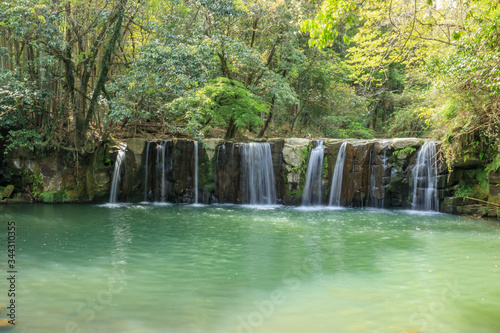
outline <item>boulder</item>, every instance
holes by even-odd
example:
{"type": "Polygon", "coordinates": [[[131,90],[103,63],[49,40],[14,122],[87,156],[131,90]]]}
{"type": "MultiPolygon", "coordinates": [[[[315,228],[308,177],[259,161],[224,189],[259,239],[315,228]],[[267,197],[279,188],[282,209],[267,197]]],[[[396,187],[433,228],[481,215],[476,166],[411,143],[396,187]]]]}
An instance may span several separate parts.
{"type": "Polygon", "coordinates": [[[394,150],[399,150],[403,149],[407,147],[417,148],[421,146],[424,142],[424,140],[423,139],[413,138],[398,138],[394,139],[391,139],[389,142],[390,148],[394,150]]]}
{"type": "Polygon", "coordinates": [[[309,146],[312,140],[306,139],[293,138],[284,140],[284,145],[282,153],[284,162],[289,165],[293,167],[297,167],[303,164],[303,148],[309,146]]]}
{"type": "Polygon", "coordinates": [[[489,183],[492,184],[500,184],[500,171],[491,171],[489,174],[489,183]]]}

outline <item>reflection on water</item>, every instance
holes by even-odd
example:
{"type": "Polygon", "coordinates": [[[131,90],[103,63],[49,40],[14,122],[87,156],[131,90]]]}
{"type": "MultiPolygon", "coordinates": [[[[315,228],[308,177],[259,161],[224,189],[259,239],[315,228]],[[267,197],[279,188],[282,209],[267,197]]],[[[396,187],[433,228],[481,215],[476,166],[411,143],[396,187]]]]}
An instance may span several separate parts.
{"type": "MultiPolygon", "coordinates": [[[[425,215],[399,211],[343,209],[301,209],[281,207],[243,207],[232,205],[209,206],[128,204],[115,207],[83,205],[0,206],[1,221],[16,220],[18,229],[19,293],[18,332],[218,332],[464,332],[499,332],[500,326],[496,318],[500,310],[499,248],[500,228],[497,222],[437,214],[425,215]]],[[[0,288],[6,291],[7,281],[0,281],[0,288]]]]}

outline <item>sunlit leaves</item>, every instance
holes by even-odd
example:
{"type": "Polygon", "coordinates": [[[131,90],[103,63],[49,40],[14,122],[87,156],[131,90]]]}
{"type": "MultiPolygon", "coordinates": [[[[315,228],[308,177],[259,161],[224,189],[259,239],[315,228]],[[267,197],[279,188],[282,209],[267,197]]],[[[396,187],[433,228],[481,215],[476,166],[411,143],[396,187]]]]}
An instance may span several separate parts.
{"type": "Polygon", "coordinates": [[[182,97],[175,100],[169,105],[169,112],[180,115],[185,114],[194,130],[201,129],[203,125],[218,126],[226,127],[229,139],[233,136],[236,128],[262,125],[260,114],[269,112],[267,104],[258,97],[252,93],[242,84],[236,81],[221,77],[211,81],[201,88],[191,97],[182,97]]]}
{"type": "Polygon", "coordinates": [[[500,114],[498,106],[500,102],[498,91],[500,91],[499,48],[498,26],[500,14],[497,8],[497,1],[487,1],[468,3],[468,14],[462,23],[466,29],[456,31],[456,49],[448,55],[434,58],[429,63],[429,68],[434,76],[436,90],[439,86],[439,94],[447,99],[434,118],[436,126],[443,138],[443,146],[450,169],[453,162],[462,158],[469,158],[473,153],[469,148],[474,146],[473,151],[478,152],[482,158],[489,159],[500,153],[499,149],[500,135],[500,114]]]}
{"type": "Polygon", "coordinates": [[[355,11],[358,5],[355,0],[327,0],[323,2],[321,10],[314,19],[305,20],[302,25],[302,31],[309,32],[311,38],[309,42],[310,46],[316,46],[320,48],[326,47],[332,44],[335,39],[338,35],[338,30],[340,25],[353,23],[355,16],[355,11]]]}

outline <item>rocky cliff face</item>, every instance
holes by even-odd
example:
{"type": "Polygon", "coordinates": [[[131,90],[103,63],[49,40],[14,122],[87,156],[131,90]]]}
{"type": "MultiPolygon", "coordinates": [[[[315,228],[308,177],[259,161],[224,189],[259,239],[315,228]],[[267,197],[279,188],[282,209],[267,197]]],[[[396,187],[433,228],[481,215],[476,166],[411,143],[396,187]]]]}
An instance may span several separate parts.
{"type": "MultiPolygon", "coordinates": [[[[196,148],[194,141],[177,139],[161,142],[148,142],[142,139],[128,139],[118,201],[130,202],[149,201],[166,201],[176,203],[193,203],[197,194],[199,203],[244,203],[247,199],[242,191],[242,163],[240,142],[226,142],[220,139],[207,139],[196,148]],[[198,157],[198,187],[195,186],[195,150],[198,157]]],[[[399,139],[371,140],[348,140],[345,149],[341,206],[352,207],[411,208],[413,179],[412,174],[418,151],[425,140],[412,138],[399,139]]],[[[54,155],[38,158],[29,153],[17,152],[8,158],[8,164],[15,176],[23,177],[25,183],[36,184],[38,199],[45,202],[104,202],[108,199],[113,163],[117,148],[99,150],[87,161],[76,166],[54,155]]],[[[437,159],[438,174],[437,189],[442,211],[452,213],[474,213],[480,215],[497,216],[497,208],[477,201],[458,199],[450,197],[461,183],[472,185],[475,198],[495,203],[500,202],[500,178],[497,173],[491,172],[488,178],[484,172],[484,165],[467,164],[455,167],[453,174],[449,175],[441,157],[437,159]]],[[[271,150],[277,202],[286,205],[300,205],[310,153],[315,140],[291,138],[291,139],[269,139],[271,150]]],[[[323,204],[327,204],[338,154],[343,141],[324,139],[326,149],[321,179],[323,204]]],[[[9,196],[16,196],[17,188],[9,196]]]]}
{"type": "MultiPolygon", "coordinates": [[[[341,205],[351,207],[410,207],[410,198],[411,168],[415,161],[416,151],[424,141],[420,139],[396,139],[392,140],[375,140],[349,141],[346,147],[346,154],[341,205]]],[[[192,203],[194,199],[194,142],[189,140],[176,140],[164,142],[147,142],[134,139],[128,141],[125,178],[126,185],[122,185],[120,198],[124,201],[139,201],[145,197],[150,201],[166,201],[178,203],[192,203]],[[161,191],[165,192],[162,198],[161,191]]],[[[200,203],[244,203],[246,199],[242,189],[242,164],[241,151],[242,143],[208,139],[205,145],[199,145],[198,153],[199,183],[198,191],[200,203]]],[[[304,139],[275,139],[269,141],[271,148],[276,191],[278,202],[287,205],[296,205],[300,203],[310,151],[314,140],[304,139]]],[[[326,148],[322,184],[324,203],[326,205],[339,149],[343,141],[339,140],[324,140],[326,148]]]]}
{"type": "Polygon", "coordinates": [[[23,202],[36,200],[47,203],[64,202],[96,202],[108,200],[111,178],[113,153],[104,148],[97,151],[91,156],[83,160],[74,158],[70,155],[62,155],[54,153],[48,153],[42,156],[36,154],[29,150],[21,149],[10,153],[4,162],[10,174],[9,179],[14,185],[14,191],[6,198],[10,202],[23,202]]]}

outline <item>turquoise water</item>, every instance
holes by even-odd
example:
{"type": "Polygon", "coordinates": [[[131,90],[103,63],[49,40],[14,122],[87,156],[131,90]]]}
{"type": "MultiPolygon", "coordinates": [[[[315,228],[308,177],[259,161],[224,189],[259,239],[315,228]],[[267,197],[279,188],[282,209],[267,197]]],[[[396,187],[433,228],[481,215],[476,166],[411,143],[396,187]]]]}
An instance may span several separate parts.
{"type": "MultiPolygon", "coordinates": [[[[500,227],[499,222],[446,215],[384,210],[269,208],[230,206],[131,205],[113,206],[78,205],[0,206],[2,228],[7,232],[7,221],[15,220],[17,229],[16,278],[17,332],[180,332],[270,332],[499,332],[500,294],[500,227]]],[[[0,284],[0,304],[7,304],[8,281],[2,277],[0,284]]],[[[3,276],[7,275],[7,253],[5,249],[5,254],[0,261],[3,276]]]]}

